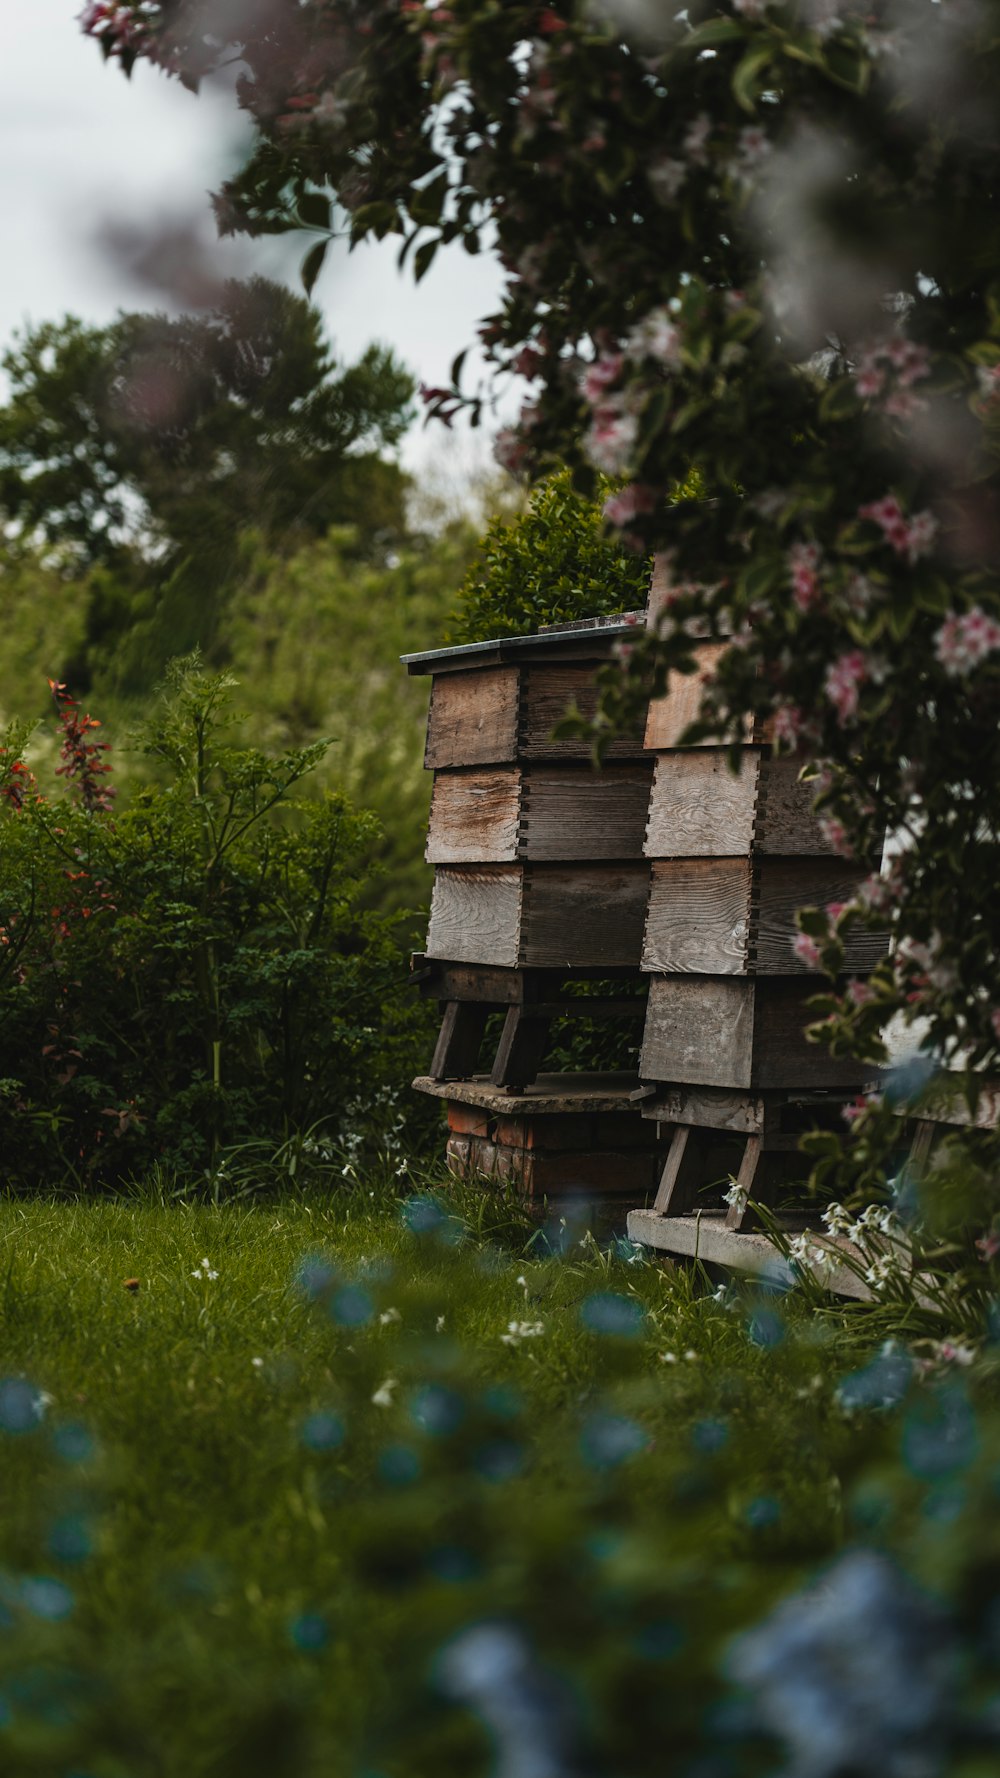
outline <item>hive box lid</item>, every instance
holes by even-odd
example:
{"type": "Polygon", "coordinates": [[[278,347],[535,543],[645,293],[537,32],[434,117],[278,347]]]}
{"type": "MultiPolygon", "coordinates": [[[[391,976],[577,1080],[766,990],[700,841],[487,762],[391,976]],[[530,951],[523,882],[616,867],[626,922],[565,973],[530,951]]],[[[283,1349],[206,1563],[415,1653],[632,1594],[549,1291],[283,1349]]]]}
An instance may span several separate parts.
{"type": "Polygon", "coordinates": [[[410,675],[425,675],[534,660],[610,659],[616,641],[634,634],[644,621],[643,611],[581,620],[566,625],[548,626],[534,634],[469,643],[400,656],[410,675]]]}

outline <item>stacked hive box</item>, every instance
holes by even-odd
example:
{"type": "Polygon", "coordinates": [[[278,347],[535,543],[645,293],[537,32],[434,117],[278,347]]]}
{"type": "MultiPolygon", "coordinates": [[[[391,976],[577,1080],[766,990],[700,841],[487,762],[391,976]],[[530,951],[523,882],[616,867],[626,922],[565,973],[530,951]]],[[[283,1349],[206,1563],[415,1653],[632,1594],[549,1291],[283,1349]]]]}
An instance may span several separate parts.
{"type": "MultiPolygon", "coordinates": [[[[746,731],[738,774],[730,770],[728,750],[711,745],[679,746],[682,734],[697,713],[703,679],[712,673],[724,643],[701,645],[698,676],[672,675],[665,695],[650,706],[645,742],[656,762],[645,845],[652,871],[641,966],[651,977],[639,1075],[652,1084],[646,1113],[675,1127],[655,1211],[635,1214],[628,1223],[635,1237],[687,1251],[691,1232],[672,1227],[706,1181],[725,1173],[735,1145],[739,1188],[726,1220],[731,1231],[745,1226],[747,1196],[761,1187],[762,1156],[779,1157],[771,1171],[798,1165],[794,1152],[801,1129],[860,1088],[866,1071],[853,1060],[836,1059],[805,1038],[809,998],[823,986],[794,953],[796,908],[848,900],[871,867],[834,857],[812,812],[813,791],[799,780],[796,760],[773,755],[764,733],[746,731]]],[[[844,967],[854,975],[872,968],[885,947],[880,936],[863,930],[848,938],[844,967]]]]}
{"type": "MultiPolygon", "coordinates": [[[[572,706],[587,714],[596,707],[596,674],[633,625],[617,619],[405,658],[410,672],[432,675],[425,763],[434,773],[426,857],[436,868],[426,952],[415,960],[423,991],[440,1000],[444,1019],[430,1074],[417,1084],[450,1100],[452,1160],[517,1175],[525,1188],[540,1194],[575,1175],[595,1174],[586,1082],[544,1083],[545,1113],[530,1103],[553,1020],[574,1010],[611,1018],[642,1010],[633,997],[574,998],[566,984],[617,977],[637,984],[650,869],[642,854],[653,765],[640,732],[614,740],[602,771],[593,770],[586,739],[553,737],[553,728],[572,706]],[[489,1078],[474,1083],[487,1020],[498,1009],[506,1018],[489,1078]],[[493,1101],[502,1090],[519,1095],[502,1116],[493,1101]],[[468,1092],[482,1115],[471,1130],[468,1092]],[[448,1080],[467,1083],[461,1095],[443,1086],[448,1080]],[[548,1168],[540,1158],[547,1153],[561,1158],[548,1168]]],[[[590,1094],[606,1113],[610,1094],[635,1139],[606,1153],[597,1172],[607,1181],[613,1172],[611,1152],[624,1156],[619,1190],[647,1192],[655,1145],[628,1104],[628,1082],[599,1082],[590,1094]]]]}

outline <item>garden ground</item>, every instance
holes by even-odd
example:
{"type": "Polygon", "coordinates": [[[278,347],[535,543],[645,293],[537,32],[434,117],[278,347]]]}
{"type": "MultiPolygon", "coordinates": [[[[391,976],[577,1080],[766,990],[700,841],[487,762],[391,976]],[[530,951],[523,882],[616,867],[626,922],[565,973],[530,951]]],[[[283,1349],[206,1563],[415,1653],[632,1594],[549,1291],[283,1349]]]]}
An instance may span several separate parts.
{"type": "Polygon", "coordinates": [[[98,1778],[282,1777],[407,1778],[532,1770],[526,1738],[550,1736],[546,1773],[660,1773],[669,1735],[672,1772],[774,1772],[774,1712],[754,1715],[738,1684],[740,1635],[848,1545],[884,1550],[963,1613],[970,1565],[988,1560],[1000,1441],[995,1420],[975,1411],[966,1381],[918,1376],[902,1345],[885,1346],[880,1310],[808,1307],[765,1286],[719,1287],[699,1273],[668,1270],[557,1219],[542,1238],[505,1199],[425,1181],[407,1197],[390,1167],[382,1179],[332,1195],[208,1205],[147,1190],[123,1201],[12,1200],[0,1203],[2,1366],[0,1389],[0,1756],[4,1772],[98,1778]],[[463,1654],[484,1625],[525,1653],[535,1691],[522,1707],[463,1654]]]}

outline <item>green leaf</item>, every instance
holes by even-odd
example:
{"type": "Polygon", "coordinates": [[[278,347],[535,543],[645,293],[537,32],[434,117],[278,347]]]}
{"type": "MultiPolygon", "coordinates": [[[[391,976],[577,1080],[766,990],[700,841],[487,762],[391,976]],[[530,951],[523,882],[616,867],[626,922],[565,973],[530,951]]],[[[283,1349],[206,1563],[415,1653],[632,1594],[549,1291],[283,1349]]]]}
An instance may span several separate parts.
{"type": "Polygon", "coordinates": [[[414,276],[415,282],[419,283],[431,266],[437,251],[439,243],[438,236],[421,244],[414,254],[414,276]]]}
{"type": "Polygon", "coordinates": [[[858,397],[853,379],[849,377],[839,377],[830,383],[823,395],[820,404],[820,413],[823,420],[830,422],[838,422],[855,416],[859,410],[858,397]]]}
{"type": "Polygon", "coordinates": [[[757,96],[771,83],[765,76],[765,72],[770,70],[773,59],[773,47],[769,42],[750,49],[743,57],[735,69],[731,83],[734,98],[743,110],[755,115],[757,96]]]}
{"type": "Polygon", "coordinates": [[[331,224],[331,202],[328,197],[316,191],[306,191],[299,196],[296,207],[299,219],[305,227],[329,231],[331,224]]]}
{"type": "Polygon", "coordinates": [[[867,91],[871,74],[871,60],[861,45],[852,44],[840,39],[835,39],[827,45],[819,64],[835,83],[860,96],[867,91]]]}
{"type": "Polygon", "coordinates": [[[692,31],[684,41],[684,48],[699,51],[705,48],[718,46],[730,42],[743,39],[746,35],[745,27],[732,18],[718,18],[710,21],[692,31]]]}
{"type": "Polygon", "coordinates": [[[408,203],[409,212],[414,221],[424,226],[436,226],[440,221],[449,182],[447,169],[443,169],[439,174],[426,185],[412,191],[408,203]]]}
{"type": "Polygon", "coordinates": [[[300,275],[306,294],[310,296],[323,265],[329,244],[329,239],[324,239],[314,244],[303,260],[300,275]]]}

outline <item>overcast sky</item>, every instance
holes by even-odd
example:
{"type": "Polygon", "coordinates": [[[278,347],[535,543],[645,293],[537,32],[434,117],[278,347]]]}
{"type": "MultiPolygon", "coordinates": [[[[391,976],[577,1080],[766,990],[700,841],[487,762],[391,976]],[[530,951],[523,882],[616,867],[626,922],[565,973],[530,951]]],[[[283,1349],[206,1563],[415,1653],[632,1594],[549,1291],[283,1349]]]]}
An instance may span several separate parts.
{"type": "MultiPolygon", "coordinates": [[[[168,307],[166,296],[136,281],[126,261],[108,247],[104,231],[114,222],[138,228],[207,216],[207,195],[237,161],[248,134],[231,100],[219,93],[195,96],[141,62],[128,83],[115,66],[104,66],[97,45],[82,36],[77,21],[81,0],[4,0],[4,53],[0,73],[0,164],[3,168],[3,275],[0,279],[0,345],[7,346],[17,327],[70,313],[103,324],[121,307],[168,307]]],[[[389,243],[348,253],[332,250],[314,293],[340,357],[354,358],[372,338],[390,343],[424,382],[443,384],[456,351],[473,339],[477,320],[497,306],[501,280],[498,266],[487,256],[471,258],[458,248],[441,254],[419,288],[395,271],[396,245],[389,243]]],[[[310,240],[305,236],[291,245],[269,241],[211,247],[228,276],[260,271],[296,285],[297,266],[310,240]]],[[[414,467],[438,454],[440,430],[412,432],[403,454],[414,467]]]]}

